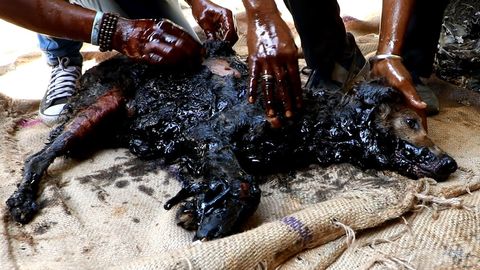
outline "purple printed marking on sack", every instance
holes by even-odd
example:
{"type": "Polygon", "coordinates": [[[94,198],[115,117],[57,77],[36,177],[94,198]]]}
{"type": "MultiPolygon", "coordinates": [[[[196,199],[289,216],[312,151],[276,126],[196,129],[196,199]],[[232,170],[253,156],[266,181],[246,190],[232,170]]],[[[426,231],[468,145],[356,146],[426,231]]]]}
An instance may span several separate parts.
{"type": "Polygon", "coordinates": [[[17,125],[22,128],[26,128],[38,125],[38,124],[42,123],[42,120],[37,118],[38,119],[22,119],[19,121],[18,121],[17,125]]]}
{"type": "Polygon", "coordinates": [[[309,242],[313,237],[313,236],[309,228],[306,226],[299,220],[293,217],[284,217],[282,220],[283,223],[287,225],[295,231],[298,232],[301,237],[305,243],[309,242]]]}

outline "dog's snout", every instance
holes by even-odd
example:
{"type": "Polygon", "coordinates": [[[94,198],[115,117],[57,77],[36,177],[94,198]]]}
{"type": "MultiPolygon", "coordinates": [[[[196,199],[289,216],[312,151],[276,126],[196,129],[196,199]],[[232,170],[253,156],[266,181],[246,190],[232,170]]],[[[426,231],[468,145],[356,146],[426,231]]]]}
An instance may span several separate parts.
{"type": "Polygon", "coordinates": [[[443,163],[445,167],[448,171],[450,173],[452,173],[456,171],[458,167],[458,166],[456,162],[452,157],[448,156],[443,161],[443,163]]]}
{"type": "Polygon", "coordinates": [[[447,155],[445,155],[441,158],[441,162],[439,168],[438,166],[438,171],[437,173],[441,175],[448,175],[456,171],[458,167],[458,166],[455,160],[451,157],[447,155]]]}

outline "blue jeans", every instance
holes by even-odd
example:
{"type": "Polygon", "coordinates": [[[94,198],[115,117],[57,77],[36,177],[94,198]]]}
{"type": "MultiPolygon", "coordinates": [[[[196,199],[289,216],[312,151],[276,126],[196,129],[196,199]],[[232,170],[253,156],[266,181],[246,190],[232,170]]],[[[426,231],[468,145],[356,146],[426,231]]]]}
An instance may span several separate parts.
{"type": "Polygon", "coordinates": [[[54,66],[58,65],[58,58],[68,57],[70,60],[69,65],[82,66],[83,58],[80,52],[83,43],[81,42],[71,40],[56,38],[40,34],[38,34],[39,46],[45,55],[47,60],[47,65],[54,66]]]}
{"type": "MultiPolygon", "coordinates": [[[[104,1],[96,0],[70,0],[70,3],[82,6],[89,9],[119,14],[121,16],[133,19],[146,18],[163,18],[168,19],[181,26],[194,37],[198,39],[195,33],[183,15],[177,0],[164,0],[138,1],[120,0],[108,0],[104,1]]],[[[58,65],[58,59],[64,57],[70,58],[70,65],[74,65],[81,66],[83,61],[82,56],[80,52],[83,42],[52,37],[46,35],[38,34],[39,46],[47,58],[47,63],[52,66],[58,65]]]]}

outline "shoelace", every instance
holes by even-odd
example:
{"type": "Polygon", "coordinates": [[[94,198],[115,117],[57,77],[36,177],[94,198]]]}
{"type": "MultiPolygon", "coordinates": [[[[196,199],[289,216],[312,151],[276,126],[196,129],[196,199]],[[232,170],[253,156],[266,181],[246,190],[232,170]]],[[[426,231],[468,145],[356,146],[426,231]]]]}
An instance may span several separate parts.
{"type": "Polygon", "coordinates": [[[81,69],[76,66],[68,66],[69,59],[65,57],[60,59],[59,60],[59,65],[53,68],[49,86],[47,90],[46,97],[46,103],[49,103],[54,100],[59,98],[68,97],[74,94],[76,82],[81,75],[81,69]]]}

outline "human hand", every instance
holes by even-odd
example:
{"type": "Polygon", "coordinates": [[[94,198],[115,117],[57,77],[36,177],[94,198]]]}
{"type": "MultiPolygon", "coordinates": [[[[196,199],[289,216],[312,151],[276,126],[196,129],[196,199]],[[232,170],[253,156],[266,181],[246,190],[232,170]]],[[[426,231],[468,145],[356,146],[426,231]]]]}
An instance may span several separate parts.
{"type": "Polygon", "coordinates": [[[237,42],[238,38],[236,30],[232,11],[216,4],[208,0],[190,0],[189,2],[191,6],[193,16],[199,25],[204,31],[208,39],[219,39],[228,42],[232,47],[237,42]]]}
{"type": "Polygon", "coordinates": [[[387,58],[381,59],[372,62],[372,76],[384,78],[389,85],[402,93],[407,106],[416,111],[422,118],[422,122],[426,131],[427,129],[427,122],[425,110],[427,106],[426,103],[422,101],[417,92],[410,74],[403,64],[401,58],[387,58]]]}
{"type": "Polygon", "coordinates": [[[119,18],[112,42],[112,48],[131,58],[145,61],[152,64],[173,65],[184,65],[195,66],[200,64],[202,60],[202,48],[201,44],[179,26],[168,20],[139,19],[135,20],[131,20],[119,18]]]}
{"type": "Polygon", "coordinates": [[[263,16],[255,16],[248,21],[247,42],[249,53],[248,63],[249,67],[249,87],[248,94],[250,103],[254,103],[257,98],[257,87],[259,82],[265,99],[266,114],[272,126],[276,127],[280,126],[280,124],[276,110],[276,105],[282,104],[285,116],[289,118],[293,116],[294,110],[302,108],[302,92],[298,64],[297,48],[294,41],[291,33],[288,27],[278,14],[268,15],[263,13],[263,16]]]}

